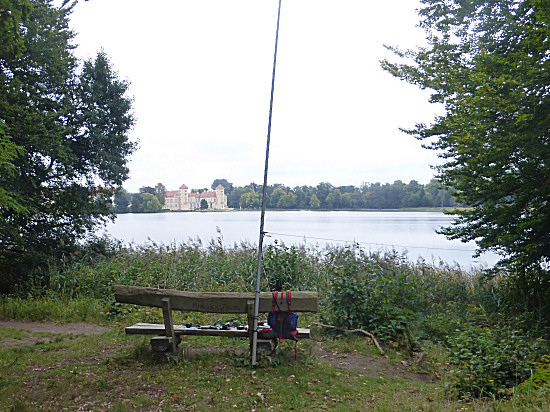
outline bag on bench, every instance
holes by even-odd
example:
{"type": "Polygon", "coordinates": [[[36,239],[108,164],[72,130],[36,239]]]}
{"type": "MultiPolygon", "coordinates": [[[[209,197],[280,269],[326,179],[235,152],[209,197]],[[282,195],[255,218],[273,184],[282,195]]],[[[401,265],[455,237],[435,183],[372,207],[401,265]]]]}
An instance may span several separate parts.
{"type": "Polygon", "coordinates": [[[297,327],[298,315],[291,311],[291,291],[287,289],[286,294],[288,311],[280,311],[279,303],[282,304],[284,295],[281,291],[281,295],[280,302],[278,302],[278,291],[273,291],[272,304],[272,311],[268,315],[268,324],[270,328],[261,331],[261,337],[267,339],[273,339],[277,338],[282,339],[291,339],[295,341],[299,341],[296,337],[297,331],[297,327]],[[278,310],[276,312],[276,306],[278,310]]]}

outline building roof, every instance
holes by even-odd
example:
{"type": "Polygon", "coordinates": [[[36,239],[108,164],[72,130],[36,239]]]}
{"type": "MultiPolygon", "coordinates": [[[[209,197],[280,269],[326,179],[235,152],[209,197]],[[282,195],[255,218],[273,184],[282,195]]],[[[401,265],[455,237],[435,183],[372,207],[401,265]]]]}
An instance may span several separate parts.
{"type": "Polygon", "coordinates": [[[166,191],[165,196],[168,197],[175,197],[175,195],[179,193],[179,191],[166,191]]]}
{"type": "Polygon", "coordinates": [[[188,189],[188,187],[184,184],[183,184],[178,188],[181,189],[188,189]]]}
{"type": "Polygon", "coordinates": [[[216,188],[216,190],[221,189],[225,189],[224,186],[223,187],[220,183],[216,188]]]}

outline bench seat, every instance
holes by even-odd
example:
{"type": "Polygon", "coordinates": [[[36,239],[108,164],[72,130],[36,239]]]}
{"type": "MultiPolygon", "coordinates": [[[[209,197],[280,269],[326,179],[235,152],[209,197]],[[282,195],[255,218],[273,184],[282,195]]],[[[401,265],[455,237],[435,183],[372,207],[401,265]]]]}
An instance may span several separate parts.
{"type": "MultiPolygon", "coordinates": [[[[249,338],[249,332],[247,328],[243,329],[231,328],[226,330],[210,329],[187,328],[185,325],[173,325],[174,332],[176,336],[217,336],[224,337],[245,338],[249,338]]],[[[141,334],[146,335],[164,335],[166,331],[164,324],[143,323],[138,323],[127,327],[125,329],[126,334],[133,335],[141,334]]],[[[310,329],[306,328],[297,328],[298,334],[295,336],[299,339],[306,339],[310,338],[310,329]]]]}

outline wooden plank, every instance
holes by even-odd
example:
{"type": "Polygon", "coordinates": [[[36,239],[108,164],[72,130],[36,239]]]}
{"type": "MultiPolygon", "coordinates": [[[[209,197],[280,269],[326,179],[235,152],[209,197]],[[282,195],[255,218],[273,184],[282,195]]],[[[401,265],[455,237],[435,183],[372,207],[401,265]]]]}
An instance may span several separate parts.
{"type": "MultiPolygon", "coordinates": [[[[162,308],[162,298],[169,296],[172,310],[189,311],[213,313],[236,313],[247,314],[247,301],[254,299],[254,293],[220,292],[189,292],[170,289],[161,289],[135,286],[115,285],[115,298],[117,302],[162,308]]],[[[317,312],[317,292],[292,291],[291,308],[293,312],[317,312]]],[[[263,291],[260,295],[260,303],[259,312],[265,313],[272,311],[272,293],[263,291]]],[[[283,296],[283,303],[279,305],[279,310],[283,311],[287,310],[286,296],[283,296]]]]}
{"type": "Polygon", "coordinates": [[[163,317],[165,329],[165,336],[169,338],[171,342],[172,348],[172,352],[176,353],[177,349],[178,341],[174,332],[173,323],[171,304],[169,297],[163,297],[161,301],[163,313],[163,317]]]}
{"type": "MultiPolygon", "coordinates": [[[[183,325],[174,325],[174,333],[178,336],[184,335],[191,336],[216,336],[242,338],[249,338],[249,333],[247,329],[241,330],[234,328],[228,330],[206,329],[199,329],[187,328],[183,325]]],[[[126,334],[135,335],[133,334],[154,335],[165,335],[165,328],[163,324],[138,323],[136,324],[125,328],[126,334]]],[[[310,338],[310,329],[304,328],[297,328],[298,331],[297,338],[302,339],[310,338]]]]}

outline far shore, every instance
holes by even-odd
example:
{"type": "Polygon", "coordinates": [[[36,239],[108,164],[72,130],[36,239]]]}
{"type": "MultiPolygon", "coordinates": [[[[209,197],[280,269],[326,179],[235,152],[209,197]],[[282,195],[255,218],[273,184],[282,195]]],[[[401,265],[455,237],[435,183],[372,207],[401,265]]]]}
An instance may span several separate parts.
{"type": "MultiPolygon", "coordinates": [[[[267,209],[266,212],[274,211],[281,212],[313,211],[316,212],[439,212],[453,214],[453,211],[458,210],[467,210],[467,207],[455,207],[451,208],[447,207],[420,207],[418,208],[381,209],[267,209]]],[[[254,211],[261,212],[257,209],[241,209],[230,208],[226,209],[188,210],[168,210],[164,209],[160,211],[156,212],[128,213],[122,213],[125,214],[140,214],[163,213],[203,213],[238,212],[247,212],[254,211]]]]}

